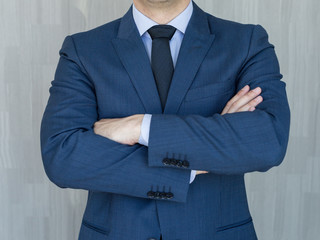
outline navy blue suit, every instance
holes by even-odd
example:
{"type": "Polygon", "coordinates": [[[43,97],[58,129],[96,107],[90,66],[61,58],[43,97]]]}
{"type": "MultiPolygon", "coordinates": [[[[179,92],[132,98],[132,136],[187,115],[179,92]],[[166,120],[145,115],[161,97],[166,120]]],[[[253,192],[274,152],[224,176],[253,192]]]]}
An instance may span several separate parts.
{"type": "Polygon", "coordinates": [[[285,88],[274,48],[268,41],[268,35],[260,25],[246,25],[220,19],[205,13],[194,3],[194,10],[183,40],[165,107],[163,112],[147,54],[134,22],[131,9],[121,18],[89,31],[66,37],[60,52],[60,59],[50,91],[50,97],[42,120],[41,131],[41,145],[44,168],[50,180],[60,187],[89,190],[88,199],[78,239],[91,240],[138,240],[159,239],[161,233],[163,240],[254,240],[256,236],[247,201],[244,180],[244,173],[258,171],[263,172],[281,163],[285,155],[288,141],[290,114],[285,88]],[[148,147],[138,144],[131,146],[122,144],[95,134],[92,125],[101,118],[117,118],[144,113],[152,114],[148,147]],[[263,100],[253,112],[241,112],[219,115],[226,104],[246,83],[252,88],[261,87],[263,100]],[[197,175],[193,183],[189,185],[190,169],[210,171],[208,174],[197,175]]]}

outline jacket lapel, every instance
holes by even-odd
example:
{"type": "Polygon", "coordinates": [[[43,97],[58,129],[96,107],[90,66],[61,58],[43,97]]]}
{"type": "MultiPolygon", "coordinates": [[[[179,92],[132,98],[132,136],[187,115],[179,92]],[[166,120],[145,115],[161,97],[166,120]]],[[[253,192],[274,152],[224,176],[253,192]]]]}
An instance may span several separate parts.
{"type": "MultiPolygon", "coordinates": [[[[188,90],[206,54],[213,42],[214,36],[210,31],[206,14],[193,1],[193,13],[187,28],[183,39],[167,99],[165,108],[163,114],[176,114],[184,97],[188,90]]],[[[140,36],[132,15],[132,5],[127,13],[122,18],[120,24],[117,38],[112,41],[114,47],[123,65],[128,73],[133,84],[142,102],[147,113],[162,114],[162,109],[160,99],[152,71],[150,61],[146,52],[145,47],[140,36]]]]}
{"type": "Polygon", "coordinates": [[[174,73],[168,95],[166,105],[164,110],[164,114],[176,114],[184,97],[188,90],[197,72],[209,49],[213,42],[214,38],[214,34],[211,34],[209,27],[207,18],[206,13],[201,10],[195,3],[193,3],[194,9],[184,36],[180,50],[174,73]]]}
{"type": "Polygon", "coordinates": [[[151,67],[150,61],[147,54],[146,50],[134,21],[132,14],[132,5],[127,13],[122,17],[120,24],[117,38],[112,41],[114,47],[123,65],[128,73],[133,84],[142,102],[147,113],[162,113],[162,109],[160,99],[156,85],[151,67]]]}

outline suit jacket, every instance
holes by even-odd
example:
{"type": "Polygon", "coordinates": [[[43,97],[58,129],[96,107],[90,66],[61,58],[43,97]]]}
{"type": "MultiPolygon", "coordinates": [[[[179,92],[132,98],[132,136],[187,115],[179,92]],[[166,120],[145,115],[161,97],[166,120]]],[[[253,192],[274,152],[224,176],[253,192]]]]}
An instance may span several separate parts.
{"type": "Polygon", "coordinates": [[[60,58],[50,91],[50,95],[41,126],[41,145],[44,167],[49,179],[61,188],[85,189],[89,191],[79,237],[84,240],[136,240],[159,239],[161,233],[164,240],[250,240],[257,239],[247,201],[244,180],[244,173],[256,171],[263,172],[281,163],[285,155],[288,140],[290,116],[285,87],[273,45],[269,43],[266,31],[259,25],[241,24],[217,18],[203,11],[194,3],[194,10],[183,40],[165,107],[163,112],[147,54],[134,22],[131,9],[121,18],[89,31],[67,36],[60,51],[60,58]],[[101,118],[120,118],[139,113],[153,113],[150,128],[149,147],[138,144],[132,146],[124,145],[94,133],[93,124],[101,118]],[[261,86],[263,100],[253,112],[240,112],[221,115],[221,111],[230,98],[246,84],[253,88],[261,86]],[[189,185],[190,169],[205,170],[210,173],[200,175],[189,185]]]}

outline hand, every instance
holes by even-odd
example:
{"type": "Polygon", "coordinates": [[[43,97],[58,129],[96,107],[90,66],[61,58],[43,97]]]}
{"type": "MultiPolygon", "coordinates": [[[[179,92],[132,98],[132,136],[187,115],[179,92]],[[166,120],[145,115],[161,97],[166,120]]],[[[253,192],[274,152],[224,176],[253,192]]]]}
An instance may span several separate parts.
{"type": "Polygon", "coordinates": [[[261,88],[259,87],[256,88],[250,91],[249,92],[250,87],[247,85],[241,89],[234,97],[230,99],[223,110],[221,114],[222,115],[226,113],[230,113],[246,111],[254,111],[256,106],[263,101],[263,97],[258,95],[261,93],[261,88]]]}
{"type": "Polygon", "coordinates": [[[102,119],[94,123],[94,130],[95,134],[97,134],[122,144],[133,145],[138,143],[140,135],[141,124],[143,119],[144,114],[137,114],[122,118],[102,119]]]}
{"type": "MultiPolygon", "coordinates": [[[[256,88],[250,91],[249,92],[250,87],[247,85],[241,89],[234,97],[230,99],[223,110],[221,114],[222,115],[226,113],[240,112],[243,111],[254,111],[256,106],[263,101],[263,97],[258,95],[261,93],[261,88],[259,87],[256,88]]],[[[209,172],[205,171],[196,171],[196,175],[201,174],[205,174],[209,172]]]]}
{"type": "Polygon", "coordinates": [[[205,174],[209,172],[207,171],[198,171],[197,169],[196,174],[196,175],[203,174],[205,174]]]}

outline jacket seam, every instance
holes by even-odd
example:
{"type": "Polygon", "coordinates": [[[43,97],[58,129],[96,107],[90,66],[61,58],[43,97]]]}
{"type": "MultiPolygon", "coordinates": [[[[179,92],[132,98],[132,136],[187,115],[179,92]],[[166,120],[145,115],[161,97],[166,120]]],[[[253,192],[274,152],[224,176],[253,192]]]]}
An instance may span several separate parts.
{"type": "Polygon", "coordinates": [[[72,35],[70,35],[70,37],[72,41],[73,47],[74,45],[75,53],[76,55],[78,60],[81,65],[81,67],[84,71],[83,73],[85,74],[90,81],[92,85],[93,86],[94,86],[93,82],[89,75],[87,70],[86,69],[79,56],[77,47],[75,43],[74,39],[72,35]]]}

